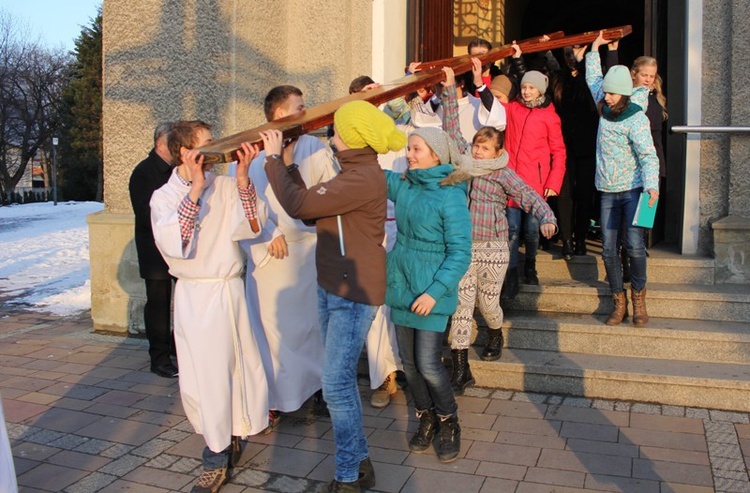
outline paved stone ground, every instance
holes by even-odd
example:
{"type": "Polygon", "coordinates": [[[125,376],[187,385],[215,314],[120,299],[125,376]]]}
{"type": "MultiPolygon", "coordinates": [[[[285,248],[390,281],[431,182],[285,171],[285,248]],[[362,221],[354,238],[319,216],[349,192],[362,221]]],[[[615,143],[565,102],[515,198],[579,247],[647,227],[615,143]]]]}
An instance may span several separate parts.
{"type": "MultiPolygon", "coordinates": [[[[476,388],[459,398],[462,439],[460,459],[443,466],[432,451],[421,455],[408,452],[407,437],[417,426],[401,390],[387,409],[375,410],[365,403],[365,424],[377,476],[376,491],[409,493],[570,492],[612,491],[656,493],[750,492],[750,423],[748,414],[650,404],[596,400],[476,388]]],[[[194,434],[183,413],[176,381],[149,374],[145,340],[93,334],[89,315],[66,319],[0,308],[0,385],[20,492],[189,492],[200,470],[201,437],[194,434]]],[[[313,416],[309,407],[286,416],[276,433],[250,438],[232,480],[222,491],[229,493],[268,491],[288,493],[314,491],[331,479],[334,469],[332,432],[329,419],[313,416]]],[[[362,386],[363,400],[369,399],[370,391],[362,386]]]]}

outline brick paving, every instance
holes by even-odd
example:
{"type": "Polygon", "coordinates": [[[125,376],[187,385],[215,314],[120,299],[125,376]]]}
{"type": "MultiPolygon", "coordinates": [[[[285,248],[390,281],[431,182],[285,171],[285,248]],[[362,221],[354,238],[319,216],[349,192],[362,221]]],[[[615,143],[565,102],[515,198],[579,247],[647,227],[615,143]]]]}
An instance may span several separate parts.
{"type": "MultiPolygon", "coordinates": [[[[750,492],[750,416],[746,413],[474,388],[459,399],[463,446],[458,461],[441,465],[432,450],[420,455],[408,452],[407,437],[417,426],[401,390],[387,409],[375,410],[366,404],[370,391],[362,385],[366,429],[377,477],[376,491],[409,493],[582,492],[750,492]]],[[[200,471],[201,437],[194,434],[181,406],[177,382],[150,374],[145,340],[94,334],[88,315],[62,318],[0,308],[0,388],[21,492],[138,492],[188,492],[200,471]]],[[[284,417],[276,433],[250,437],[231,481],[222,491],[229,493],[275,492],[288,493],[315,491],[332,478],[334,443],[329,419],[315,416],[309,406],[284,417]]]]}

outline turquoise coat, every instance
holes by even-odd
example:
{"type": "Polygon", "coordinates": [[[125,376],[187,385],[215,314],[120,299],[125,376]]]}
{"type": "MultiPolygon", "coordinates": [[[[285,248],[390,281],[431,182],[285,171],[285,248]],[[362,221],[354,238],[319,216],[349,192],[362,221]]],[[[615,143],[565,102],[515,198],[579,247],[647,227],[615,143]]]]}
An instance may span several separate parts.
{"type": "Polygon", "coordinates": [[[471,220],[467,204],[467,184],[442,186],[438,183],[453,171],[452,165],[446,164],[427,169],[408,170],[405,179],[398,173],[386,171],[388,198],[395,203],[395,215],[398,231],[395,247],[387,256],[387,280],[386,303],[391,309],[391,317],[394,324],[419,329],[441,332],[445,330],[448,318],[456,311],[458,300],[458,284],[471,263],[471,220]],[[429,316],[423,316],[413,313],[410,308],[415,299],[425,292],[437,301],[429,316]]]}

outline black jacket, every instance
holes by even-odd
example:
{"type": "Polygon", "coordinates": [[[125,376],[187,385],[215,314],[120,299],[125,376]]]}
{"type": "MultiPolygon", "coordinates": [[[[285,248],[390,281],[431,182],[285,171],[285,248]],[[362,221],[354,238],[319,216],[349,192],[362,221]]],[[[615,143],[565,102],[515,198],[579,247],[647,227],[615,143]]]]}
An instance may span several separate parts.
{"type": "Polygon", "coordinates": [[[150,208],[150,202],[153,192],[165,184],[171,175],[172,169],[171,165],[165,161],[152,149],[148,157],[139,163],[134,169],[130,178],[129,187],[131,203],[135,214],[135,240],[139,264],[140,276],[145,279],[169,279],[168,267],[156,246],[151,225],[150,208]]]}
{"type": "MultiPolygon", "coordinates": [[[[474,96],[477,88],[473,81],[473,74],[470,70],[463,75],[465,82],[464,88],[463,90],[464,94],[469,94],[474,96]]],[[[490,75],[492,79],[493,79],[502,73],[501,69],[493,62],[490,67],[490,75]]]]}

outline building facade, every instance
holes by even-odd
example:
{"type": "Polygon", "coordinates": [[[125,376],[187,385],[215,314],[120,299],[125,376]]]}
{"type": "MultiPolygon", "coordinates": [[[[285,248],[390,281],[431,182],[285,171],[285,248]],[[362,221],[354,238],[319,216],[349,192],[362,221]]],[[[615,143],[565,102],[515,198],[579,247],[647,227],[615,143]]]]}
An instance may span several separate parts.
{"type": "MultiPolygon", "coordinates": [[[[294,84],[302,89],[309,107],[345,95],[351,79],[364,73],[381,82],[399,78],[410,60],[443,58],[465,52],[466,42],[478,35],[499,44],[558,30],[574,33],[629,23],[635,31],[622,45],[621,63],[630,63],[634,54],[656,55],[667,84],[669,119],[666,126],[750,126],[750,106],[743,104],[750,92],[750,28],[742,21],[750,17],[750,3],[742,0],[612,0],[604,10],[600,1],[502,0],[183,0],[103,1],[103,53],[104,211],[89,217],[93,319],[96,330],[121,333],[142,331],[143,284],[138,275],[127,183],[132,169],[150,151],[152,131],[159,122],[199,118],[213,124],[215,137],[227,135],[263,124],[262,100],[269,88],[281,84],[294,84]]],[[[716,256],[717,279],[726,282],[750,282],[748,240],[750,225],[750,135],[737,133],[709,134],[668,132],[669,187],[665,199],[666,219],[663,237],[685,255],[716,256]]]]}

